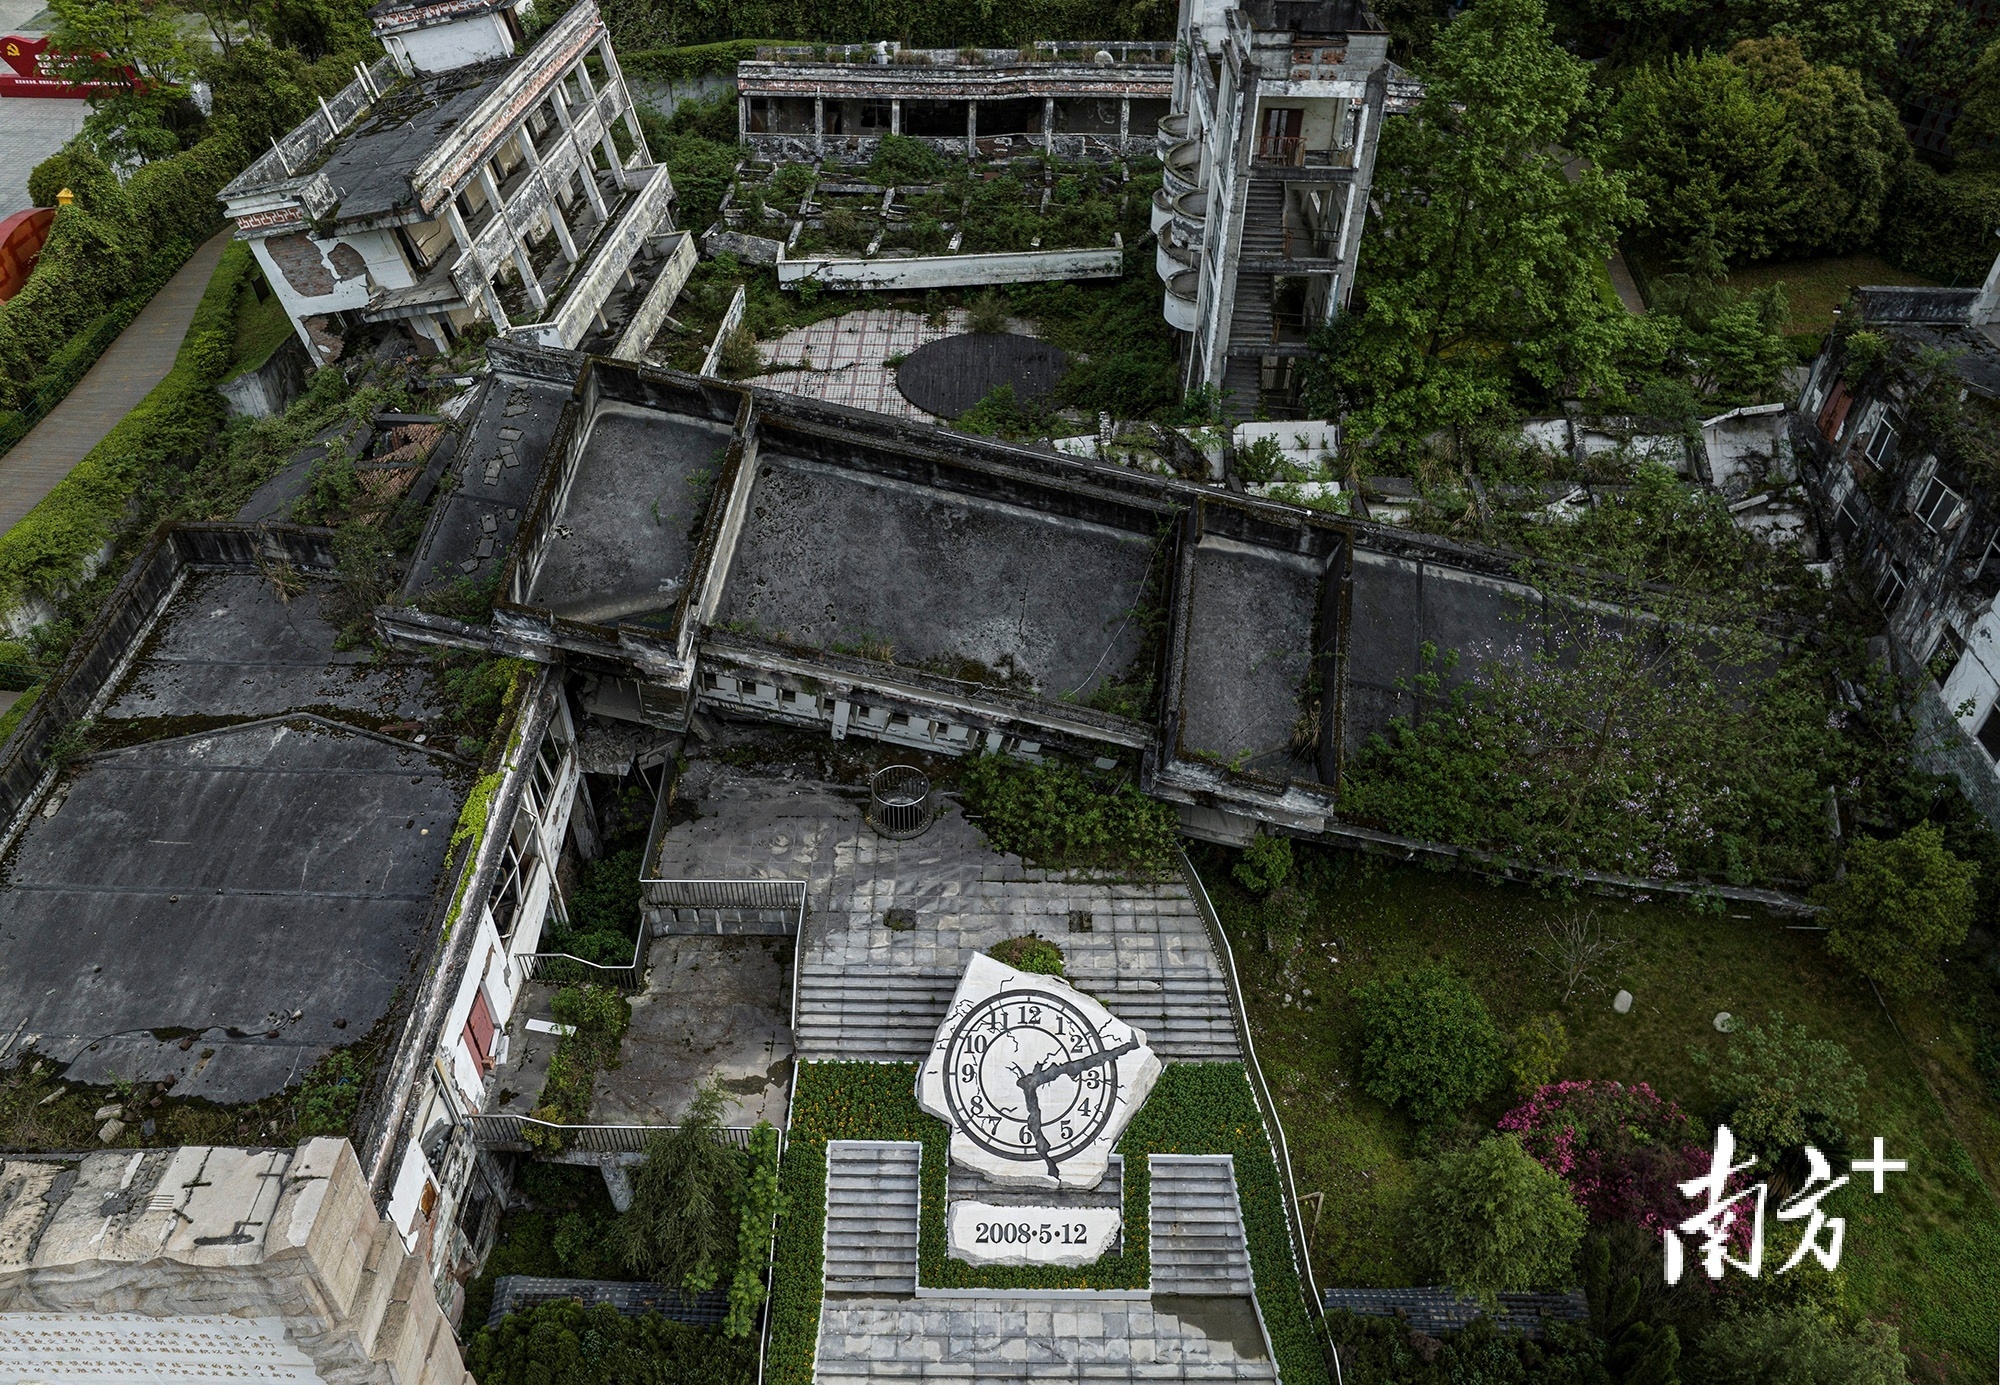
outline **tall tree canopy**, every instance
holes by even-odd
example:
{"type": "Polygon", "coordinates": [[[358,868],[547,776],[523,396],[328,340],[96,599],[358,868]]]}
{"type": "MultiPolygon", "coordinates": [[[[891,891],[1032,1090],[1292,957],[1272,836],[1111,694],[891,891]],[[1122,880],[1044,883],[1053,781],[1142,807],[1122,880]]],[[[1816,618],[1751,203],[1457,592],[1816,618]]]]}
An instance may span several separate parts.
{"type": "Polygon", "coordinates": [[[1616,357],[1634,328],[1624,312],[1599,294],[1604,265],[1620,230],[1640,210],[1619,175],[1564,153],[1593,154],[1599,146],[1589,68],[1554,44],[1542,0],[1482,0],[1442,31],[1422,72],[1427,92],[1418,110],[1383,127],[1374,187],[1381,221],[1370,230],[1360,268],[1361,305],[1331,332],[1308,375],[1308,399],[1320,412],[1349,412],[1354,435],[1410,439],[1440,427],[1466,427],[1507,404],[1520,384],[1547,395],[1598,392],[1617,383],[1616,357]]]}
{"type": "Polygon", "coordinates": [[[1626,73],[1616,111],[1619,136],[1614,157],[1648,210],[1647,237],[1665,257],[1703,274],[1720,275],[1727,263],[1851,252],[1872,242],[1880,225],[1883,200],[1909,149],[1894,110],[1884,99],[1870,99],[1853,69],[1809,64],[1792,38],[1741,41],[1731,51],[1670,59],[1626,73]]]}

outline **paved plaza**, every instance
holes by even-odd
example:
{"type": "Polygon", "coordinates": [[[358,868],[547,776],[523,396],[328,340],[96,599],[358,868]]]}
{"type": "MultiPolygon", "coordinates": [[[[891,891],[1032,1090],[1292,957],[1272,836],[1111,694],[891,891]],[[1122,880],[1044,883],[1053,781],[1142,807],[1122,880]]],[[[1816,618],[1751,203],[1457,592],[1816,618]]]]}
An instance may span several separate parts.
{"type": "Polygon", "coordinates": [[[683,777],[680,793],[701,815],[665,834],[653,873],[670,879],[806,879],[809,893],[799,981],[799,1057],[809,1060],[918,1061],[927,1050],[969,956],[1006,938],[1036,932],[1064,950],[1067,979],[1145,1034],[1166,1061],[1229,1061],[1241,1058],[1222,974],[1194,900],[1179,878],[1151,881],[1088,879],[1031,868],[1019,857],[995,851],[954,803],[922,837],[899,842],[877,836],[864,822],[865,795],[834,786],[744,773],[698,759],[683,777]]]}
{"type": "Polygon", "coordinates": [[[947,312],[943,325],[931,326],[922,314],[887,309],[854,312],[795,330],[759,346],[767,367],[779,367],[748,382],[798,395],[926,423],[939,421],[906,400],[896,386],[896,367],[888,362],[909,355],[921,346],[967,330],[967,314],[960,309],[947,312]]]}

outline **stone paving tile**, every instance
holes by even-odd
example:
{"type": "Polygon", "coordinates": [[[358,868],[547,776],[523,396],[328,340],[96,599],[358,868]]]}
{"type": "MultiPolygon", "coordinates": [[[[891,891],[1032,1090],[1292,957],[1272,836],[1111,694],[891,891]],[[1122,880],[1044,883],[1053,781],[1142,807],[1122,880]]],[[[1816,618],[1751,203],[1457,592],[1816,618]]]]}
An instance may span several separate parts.
{"type": "Polygon", "coordinates": [[[890,357],[909,355],[920,346],[966,330],[966,313],[951,309],[943,326],[930,326],[921,314],[889,309],[873,309],[854,312],[795,330],[758,347],[768,367],[810,362],[812,369],[780,369],[757,377],[751,382],[795,394],[921,422],[939,421],[907,401],[896,387],[894,367],[885,364],[890,357]]]}

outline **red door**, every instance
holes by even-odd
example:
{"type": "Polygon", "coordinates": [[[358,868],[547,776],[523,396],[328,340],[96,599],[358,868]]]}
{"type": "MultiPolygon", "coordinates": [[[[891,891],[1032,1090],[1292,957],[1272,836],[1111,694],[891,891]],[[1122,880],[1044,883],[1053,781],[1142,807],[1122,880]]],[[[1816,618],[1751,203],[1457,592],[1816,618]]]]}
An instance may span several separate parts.
{"type": "Polygon", "coordinates": [[[472,1007],[465,1026],[463,1037],[469,1051],[483,1072],[492,1068],[491,1055],[495,1033],[495,1026],[482,990],[476,990],[472,1007]]]}

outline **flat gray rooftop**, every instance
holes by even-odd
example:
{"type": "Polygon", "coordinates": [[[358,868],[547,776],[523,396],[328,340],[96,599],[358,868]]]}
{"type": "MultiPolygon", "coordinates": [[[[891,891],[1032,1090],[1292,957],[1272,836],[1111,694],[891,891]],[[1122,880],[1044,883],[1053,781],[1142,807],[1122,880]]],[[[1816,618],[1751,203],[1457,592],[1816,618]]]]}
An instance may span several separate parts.
{"type": "Polygon", "coordinates": [[[68,1077],[87,1082],[176,1078],[176,1093],[229,1102],[254,1100],[279,1090],[332,1049],[361,1040],[385,1014],[426,949],[425,927],[463,789],[464,771],[417,748],[306,714],[108,751],[75,764],[34,814],[6,866],[0,1012],[23,1026],[22,1044],[70,1066],[68,1077]]]}
{"type": "Polygon", "coordinates": [[[0,1014],[21,1027],[18,1046],[71,1065],[67,1077],[91,1083],[176,1078],[175,1092],[233,1104],[274,1094],[332,1049],[360,1042],[386,1017],[423,955],[454,821],[474,768],[448,755],[365,728],[434,720],[440,711],[424,664],[334,651],[334,630],[321,613],[331,585],[314,580],[282,597],[261,574],[191,574],[163,612],[98,721],[122,746],[75,761],[29,809],[26,824],[0,870],[0,1014]]]}
{"type": "Polygon", "coordinates": [[[1471,678],[1481,666],[1497,661],[1523,662],[1541,640],[1532,623],[1540,614],[1540,596],[1523,585],[1445,565],[1357,549],[1353,558],[1342,693],[1344,749],[1350,755],[1363,746],[1370,735],[1386,731],[1393,719],[1422,714],[1409,684],[1421,673],[1436,672],[1448,688],[1471,678]],[[1427,670],[1422,653],[1425,644],[1460,655],[1454,669],[1439,663],[1427,670]]]}
{"type": "Polygon", "coordinates": [[[696,537],[734,430],[725,424],[615,403],[603,405],[594,416],[562,512],[553,518],[530,602],[570,618],[602,624],[667,622],[686,584],[696,537]]]}
{"type": "Polygon", "coordinates": [[[422,159],[469,115],[489,91],[514,65],[517,59],[506,58],[397,83],[356,127],[329,145],[322,168],[338,199],[336,215],[343,220],[373,217],[414,205],[410,176],[422,159]]]}
{"type": "Polygon", "coordinates": [[[1233,766],[1279,777],[1292,773],[1310,776],[1318,736],[1308,734],[1305,754],[1296,757],[1291,750],[1302,729],[1310,733],[1308,696],[1316,612],[1322,585],[1323,562],[1209,534],[1195,548],[1180,736],[1184,750],[1213,756],[1233,766]]]}
{"type": "Polygon", "coordinates": [[[351,712],[378,721],[428,720],[438,714],[420,664],[376,661],[368,650],[336,651],[334,627],[322,613],[328,587],[317,582],[286,598],[260,575],[197,574],[189,577],[170,604],[105,712],[106,718],[257,717],[298,709],[351,712]]]}
{"type": "Polygon", "coordinates": [[[1121,674],[1141,651],[1141,630],[1134,613],[1144,600],[1156,539],[1090,520],[780,455],[761,455],[747,523],[737,546],[715,624],[743,623],[756,635],[1027,689],[1049,698],[1084,694],[1121,674]]]}
{"type": "Polygon", "coordinates": [[[522,522],[571,387],[496,375],[485,384],[473,418],[410,568],[404,591],[405,598],[436,592],[462,580],[477,584],[496,580],[522,522]]]}

